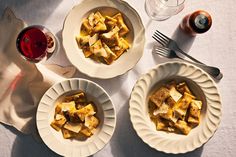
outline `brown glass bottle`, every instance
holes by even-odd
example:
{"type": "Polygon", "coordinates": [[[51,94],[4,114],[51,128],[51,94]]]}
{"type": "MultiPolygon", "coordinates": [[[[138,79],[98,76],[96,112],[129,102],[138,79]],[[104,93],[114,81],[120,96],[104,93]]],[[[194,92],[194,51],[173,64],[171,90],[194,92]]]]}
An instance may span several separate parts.
{"type": "Polygon", "coordinates": [[[193,12],[193,13],[186,16],[185,16],[180,25],[181,29],[190,34],[194,36],[197,34],[202,33],[203,33],[209,30],[212,24],[212,19],[210,15],[210,14],[205,11],[201,10],[200,10],[193,12]]]}

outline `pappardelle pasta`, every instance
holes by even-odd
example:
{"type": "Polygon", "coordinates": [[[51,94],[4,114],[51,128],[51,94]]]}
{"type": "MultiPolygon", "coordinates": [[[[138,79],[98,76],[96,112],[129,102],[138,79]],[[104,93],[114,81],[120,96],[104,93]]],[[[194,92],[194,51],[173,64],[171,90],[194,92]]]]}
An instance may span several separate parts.
{"type": "Polygon", "coordinates": [[[96,107],[94,103],[90,101],[88,101],[86,96],[84,92],[82,91],[70,96],[66,96],[62,101],[57,103],[55,110],[54,119],[51,123],[51,127],[55,129],[56,131],[60,131],[61,129],[64,138],[67,139],[73,138],[80,139],[84,139],[89,137],[93,135],[95,132],[99,124],[99,120],[96,116],[96,107]]]}
{"type": "Polygon", "coordinates": [[[125,23],[123,17],[121,13],[118,13],[113,16],[104,16],[98,11],[90,14],[87,18],[83,20],[80,35],[76,36],[76,40],[78,45],[82,50],[86,58],[91,58],[96,61],[104,63],[109,65],[110,64],[114,61],[118,59],[122,54],[130,48],[130,44],[129,43],[125,38],[125,36],[129,33],[129,29],[125,23]]]}
{"type": "Polygon", "coordinates": [[[173,132],[186,135],[190,132],[192,128],[196,127],[200,122],[200,114],[202,107],[202,101],[196,99],[185,82],[177,83],[173,81],[163,86],[150,95],[148,104],[149,110],[149,114],[151,119],[155,124],[157,130],[161,130],[169,132],[173,132]]]}

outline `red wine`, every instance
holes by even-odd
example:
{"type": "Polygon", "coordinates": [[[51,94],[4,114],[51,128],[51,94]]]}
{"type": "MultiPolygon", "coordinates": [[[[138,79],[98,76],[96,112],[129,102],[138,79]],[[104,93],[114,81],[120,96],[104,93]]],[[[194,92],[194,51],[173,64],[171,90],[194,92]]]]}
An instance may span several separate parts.
{"type": "Polygon", "coordinates": [[[47,52],[47,38],[40,26],[30,26],[32,27],[28,27],[21,32],[18,36],[17,41],[17,47],[19,51],[23,56],[26,59],[34,62],[38,62],[39,61],[46,56],[47,52]]]}

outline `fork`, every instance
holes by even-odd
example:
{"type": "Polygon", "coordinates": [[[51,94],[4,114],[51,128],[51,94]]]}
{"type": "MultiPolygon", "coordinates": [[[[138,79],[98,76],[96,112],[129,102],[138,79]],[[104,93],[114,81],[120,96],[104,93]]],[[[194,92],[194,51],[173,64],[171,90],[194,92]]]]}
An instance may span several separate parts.
{"type": "Polygon", "coordinates": [[[223,75],[217,67],[209,66],[207,66],[207,65],[194,62],[189,61],[184,59],[184,58],[178,56],[175,51],[165,47],[157,47],[154,52],[160,55],[161,56],[172,59],[174,58],[178,58],[185,61],[186,62],[193,64],[201,68],[209,74],[214,78],[217,80],[221,80],[223,76],[223,75]]]}
{"type": "Polygon", "coordinates": [[[172,50],[177,51],[181,53],[193,61],[201,64],[205,64],[203,63],[189,55],[180,49],[177,43],[172,39],[171,39],[162,33],[157,30],[156,30],[152,37],[159,43],[163,46],[166,47],[170,48],[172,50]]]}

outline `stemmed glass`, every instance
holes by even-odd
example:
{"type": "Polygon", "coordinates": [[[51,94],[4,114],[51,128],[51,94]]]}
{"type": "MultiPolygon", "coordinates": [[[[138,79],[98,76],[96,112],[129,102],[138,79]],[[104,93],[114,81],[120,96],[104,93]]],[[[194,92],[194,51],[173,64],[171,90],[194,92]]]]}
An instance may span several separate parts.
{"type": "Polygon", "coordinates": [[[145,3],[145,8],[147,13],[150,17],[151,19],[159,21],[165,20],[169,18],[174,15],[178,14],[179,12],[183,10],[184,6],[184,4],[185,0],[146,0],[145,3]]]}
{"type": "Polygon", "coordinates": [[[17,38],[16,43],[17,48],[20,53],[22,57],[31,62],[37,63],[38,62],[42,61],[42,60],[50,57],[55,51],[58,45],[56,38],[48,29],[43,26],[39,25],[34,25],[27,27],[20,32],[17,38]]]}

